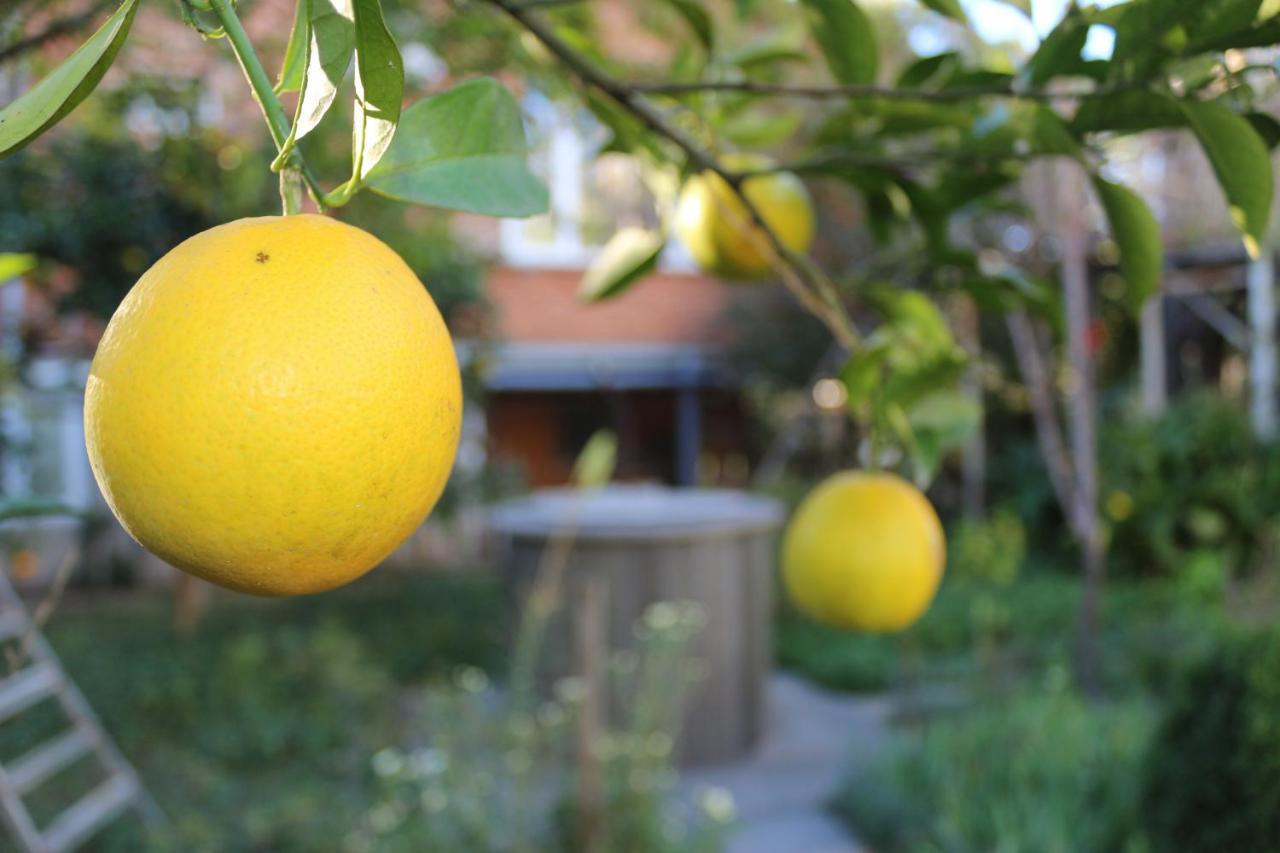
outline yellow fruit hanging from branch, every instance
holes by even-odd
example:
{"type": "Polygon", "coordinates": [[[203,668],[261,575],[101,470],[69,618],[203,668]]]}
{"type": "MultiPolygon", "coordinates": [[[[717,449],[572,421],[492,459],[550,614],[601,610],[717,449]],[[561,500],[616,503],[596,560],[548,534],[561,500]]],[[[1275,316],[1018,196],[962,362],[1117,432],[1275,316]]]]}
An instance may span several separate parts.
{"type": "Polygon", "coordinates": [[[112,318],[93,362],[85,401],[86,441],[94,473],[111,509],[137,541],[173,565],[225,587],[265,596],[319,592],[353,580],[382,560],[419,526],[443,490],[457,448],[462,407],[461,383],[452,343],[439,311],[415,274],[388,246],[361,230],[319,215],[243,219],[199,233],[162,257],[136,284],[112,318]]]}
{"type": "Polygon", "coordinates": [[[782,552],[783,578],[788,597],[800,611],[821,622],[847,629],[870,632],[895,632],[909,627],[927,610],[940,584],[945,564],[945,540],[942,525],[928,499],[913,485],[892,473],[841,472],[820,483],[801,503],[786,529],[782,552]]]}
{"type": "MultiPolygon", "coordinates": [[[[726,279],[744,281],[764,278],[769,274],[773,249],[765,233],[754,223],[746,206],[721,177],[710,173],[702,173],[689,178],[682,189],[677,203],[674,221],[675,233],[703,271],[726,279]]],[[[785,247],[797,253],[806,252],[812,243],[815,229],[814,209],[808,193],[800,179],[792,173],[781,171],[749,176],[742,185],[744,193],[785,247]]],[[[771,163],[767,159],[745,155],[726,155],[725,166],[740,171],[749,172],[768,168],[771,163]]]]}

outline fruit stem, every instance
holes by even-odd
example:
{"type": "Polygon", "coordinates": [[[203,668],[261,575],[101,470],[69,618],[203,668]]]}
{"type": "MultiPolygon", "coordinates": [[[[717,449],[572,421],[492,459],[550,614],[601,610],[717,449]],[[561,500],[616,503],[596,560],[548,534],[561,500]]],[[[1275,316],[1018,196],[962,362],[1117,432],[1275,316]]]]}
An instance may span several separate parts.
{"type": "MultiPolygon", "coordinates": [[[[233,0],[208,0],[211,10],[219,20],[265,118],[269,131],[278,151],[282,151],[290,132],[291,123],[275,93],[268,76],[256,52],[235,11],[233,0]]],[[[293,194],[286,191],[287,171],[295,169],[319,209],[324,210],[324,193],[300,152],[295,146],[289,155],[289,164],[281,174],[283,204],[285,215],[300,212],[290,200],[293,194]]]]}

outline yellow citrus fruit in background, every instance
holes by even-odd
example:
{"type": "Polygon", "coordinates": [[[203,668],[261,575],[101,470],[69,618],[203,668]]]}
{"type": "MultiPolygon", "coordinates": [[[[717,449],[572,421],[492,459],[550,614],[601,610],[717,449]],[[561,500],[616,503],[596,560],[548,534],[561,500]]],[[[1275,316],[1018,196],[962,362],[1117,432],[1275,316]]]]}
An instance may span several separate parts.
{"type": "MultiPolygon", "coordinates": [[[[703,173],[690,178],[684,185],[677,203],[674,225],[675,232],[703,271],[729,279],[746,280],[764,278],[770,270],[771,245],[762,230],[753,224],[747,208],[723,179],[713,173],[703,173]]],[[[802,182],[791,172],[779,172],[747,178],[743,186],[744,193],[785,246],[796,252],[806,252],[811,245],[815,229],[814,210],[809,196],[802,182]]],[[[723,159],[727,168],[744,171],[770,166],[767,159],[730,154],[723,159]]]]}
{"type": "Polygon", "coordinates": [[[459,372],[447,327],[419,279],[388,246],[361,230],[319,215],[243,219],[199,233],[165,255],[136,283],[111,320],[92,364],[85,400],[86,442],[95,476],[114,514],[140,543],[173,565],[225,587],[264,596],[318,592],[348,582],[380,562],[419,525],[439,497],[450,471],[459,436],[462,402],[459,372]]]}
{"type": "Polygon", "coordinates": [[[821,483],[799,505],[785,533],[782,555],[783,577],[788,596],[798,609],[817,620],[843,628],[872,632],[891,632],[907,628],[923,614],[933,600],[945,568],[945,542],[943,528],[932,505],[916,486],[891,473],[839,472],[821,483]]]}

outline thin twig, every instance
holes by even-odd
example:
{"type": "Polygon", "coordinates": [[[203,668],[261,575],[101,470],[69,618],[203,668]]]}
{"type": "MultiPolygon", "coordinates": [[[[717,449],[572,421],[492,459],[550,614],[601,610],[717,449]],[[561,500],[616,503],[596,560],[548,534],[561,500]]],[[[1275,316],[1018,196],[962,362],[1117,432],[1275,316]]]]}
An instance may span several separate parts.
{"type": "Polygon", "coordinates": [[[634,88],[608,74],[572,48],[526,9],[524,4],[508,0],[489,0],[533,35],[581,81],[600,92],[628,111],[639,121],[677,146],[697,169],[717,175],[732,189],[754,223],[764,235],[775,258],[773,265],[787,288],[800,303],[826,325],[838,342],[850,350],[857,348],[858,336],[844,309],[834,285],[803,256],[787,247],[744,191],[745,175],[729,169],[634,88]]]}
{"type": "Polygon", "coordinates": [[[801,85],[744,80],[728,81],[702,80],[682,82],[635,82],[626,84],[628,88],[640,94],[677,96],[711,92],[725,92],[823,100],[828,99],[872,99],[949,102],[995,97],[1042,101],[1061,99],[1084,99],[1102,97],[1122,90],[1119,86],[1071,91],[1051,91],[1036,89],[1017,89],[1011,83],[986,86],[960,87],[948,89],[899,88],[874,85],[801,85]]]}

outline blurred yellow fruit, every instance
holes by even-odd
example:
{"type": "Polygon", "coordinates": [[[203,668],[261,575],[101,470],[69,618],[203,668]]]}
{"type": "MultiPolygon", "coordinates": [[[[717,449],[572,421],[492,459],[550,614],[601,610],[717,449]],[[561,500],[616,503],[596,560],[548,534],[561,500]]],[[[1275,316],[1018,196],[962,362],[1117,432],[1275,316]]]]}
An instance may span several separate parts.
{"type": "Polygon", "coordinates": [[[198,234],[172,250],[143,275],[114,314],[96,354],[85,393],[86,442],[95,476],[115,515],[140,543],[173,565],[224,587],[262,595],[290,595],[326,590],[357,578],[383,559],[418,526],[439,497],[450,471],[459,436],[462,401],[459,372],[447,327],[419,279],[389,247],[361,230],[319,215],[241,219],[198,234]]]}
{"type": "MultiPolygon", "coordinates": [[[[758,279],[768,275],[772,253],[768,238],[752,221],[747,208],[723,179],[713,173],[705,172],[687,180],[677,202],[674,231],[703,271],[728,279],[743,280],[758,279]]],[[[813,206],[803,183],[791,172],[777,172],[748,178],[744,184],[744,192],[785,246],[796,252],[806,252],[811,245],[815,227],[813,206]]],[[[727,168],[742,171],[766,168],[771,164],[767,159],[730,154],[723,159],[727,168]]]]}
{"type": "Polygon", "coordinates": [[[1118,523],[1127,520],[1133,513],[1135,507],[1133,498],[1129,493],[1117,490],[1110,493],[1107,497],[1105,503],[1106,513],[1111,520],[1118,523]]]}
{"type": "Polygon", "coordinates": [[[945,568],[945,542],[943,528],[932,505],[916,487],[894,474],[848,471],[831,476],[812,491],[798,507],[785,534],[782,553],[783,578],[789,598],[799,610],[820,621],[843,628],[871,632],[893,632],[907,628],[923,614],[933,600],[945,568]]]}

